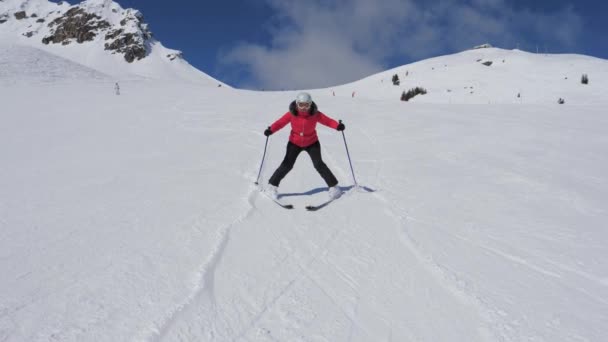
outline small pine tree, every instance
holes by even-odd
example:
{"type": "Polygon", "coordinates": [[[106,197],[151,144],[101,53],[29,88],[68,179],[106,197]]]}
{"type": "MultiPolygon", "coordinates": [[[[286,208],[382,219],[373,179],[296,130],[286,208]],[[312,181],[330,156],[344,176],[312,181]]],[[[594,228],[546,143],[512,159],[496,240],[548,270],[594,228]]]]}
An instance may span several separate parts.
{"type": "Polygon", "coordinates": [[[400,82],[399,78],[397,74],[395,74],[394,76],[393,74],[392,81],[393,85],[397,85],[396,86],[400,85],[400,82]]]}
{"type": "Polygon", "coordinates": [[[407,92],[403,92],[401,96],[401,101],[408,101],[415,96],[421,94],[419,95],[423,95],[427,93],[426,89],[420,87],[416,87],[416,88],[411,89],[407,92]]]}
{"type": "Polygon", "coordinates": [[[581,83],[584,84],[588,84],[589,80],[588,81],[588,76],[587,74],[583,74],[581,78],[581,83]]]}

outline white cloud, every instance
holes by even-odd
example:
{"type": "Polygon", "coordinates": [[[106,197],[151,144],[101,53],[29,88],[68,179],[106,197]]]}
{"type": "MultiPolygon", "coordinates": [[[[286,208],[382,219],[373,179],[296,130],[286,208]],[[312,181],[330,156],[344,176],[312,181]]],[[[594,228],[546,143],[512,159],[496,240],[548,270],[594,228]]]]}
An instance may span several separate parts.
{"type": "Polygon", "coordinates": [[[256,82],[261,88],[274,89],[294,89],[313,88],[338,84],[342,83],[346,80],[355,80],[354,74],[367,75],[379,71],[382,65],[374,64],[373,59],[367,58],[362,54],[354,53],[350,46],[343,44],[342,41],[329,39],[323,36],[305,35],[293,35],[293,40],[282,48],[271,49],[257,45],[247,44],[242,44],[234,48],[231,52],[224,56],[225,62],[243,64],[247,65],[253,73],[256,82]]]}
{"type": "Polygon", "coordinates": [[[238,44],[220,57],[227,67],[238,65],[245,67],[251,77],[251,82],[259,88],[282,89],[298,89],[328,86],[349,82],[386,69],[390,61],[397,59],[407,61],[461,50],[486,42],[512,49],[516,43],[530,44],[539,38],[551,43],[570,46],[582,32],[582,19],[569,8],[544,14],[523,10],[516,10],[508,5],[505,0],[472,0],[467,3],[454,0],[431,0],[423,2],[412,0],[335,0],[327,1],[266,0],[278,19],[278,25],[269,30],[273,40],[266,45],[238,44]]]}

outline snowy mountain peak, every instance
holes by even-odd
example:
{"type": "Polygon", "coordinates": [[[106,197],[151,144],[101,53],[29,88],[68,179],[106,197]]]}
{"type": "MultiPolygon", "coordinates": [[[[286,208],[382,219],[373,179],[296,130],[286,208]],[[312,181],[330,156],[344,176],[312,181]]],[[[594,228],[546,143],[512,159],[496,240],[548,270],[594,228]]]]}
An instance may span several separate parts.
{"type": "Polygon", "coordinates": [[[351,83],[331,88],[337,96],[362,97],[394,101],[410,101],[423,103],[512,104],[531,103],[556,104],[563,100],[570,104],[605,104],[607,100],[605,95],[608,84],[608,61],[584,55],[568,54],[539,54],[516,50],[510,50],[493,47],[488,43],[458,53],[430,58],[384,71],[351,83]],[[594,81],[582,83],[583,74],[594,81]]]}
{"type": "Polygon", "coordinates": [[[0,17],[3,24],[12,20],[11,29],[32,40],[38,40],[45,44],[54,44],[69,45],[75,43],[81,44],[95,41],[102,42],[103,48],[113,54],[121,54],[128,63],[143,59],[149,55],[153,42],[151,33],[140,11],[133,9],[124,9],[116,2],[109,0],[87,0],[77,5],[71,6],[64,2],[55,4],[45,0],[6,0],[0,8],[0,17]]]}
{"type": "Polygon", "coordinates": [[[182,79],[207,82],[211,80],[214,85],[221,83],[196,69],[183,60],[181,51],[168,49],[155,39],[141,12],[136,9],[125,9],[113,0],[87,0],[75,5],[71,5],[64,1],[56,3],[45,0],[0,0],[0,43],[11,45],[17,44],[38,48],[109,75],[123,78],[129,74],[147,78],[182,79]]]}
{"type": "Polygon", "coordinates": [[[93,6],[110,7],[114,4],[120,6],[111,0],[86,0],[82,2],[83,7],[84,6],[93,6]]]}
{"type": "Polygon", "coordinates": [[[473,49],[478,49],[489,48],[493,48],[493,46],[491,44],[487,43],[479,45],[473,47],[473,49]]]}

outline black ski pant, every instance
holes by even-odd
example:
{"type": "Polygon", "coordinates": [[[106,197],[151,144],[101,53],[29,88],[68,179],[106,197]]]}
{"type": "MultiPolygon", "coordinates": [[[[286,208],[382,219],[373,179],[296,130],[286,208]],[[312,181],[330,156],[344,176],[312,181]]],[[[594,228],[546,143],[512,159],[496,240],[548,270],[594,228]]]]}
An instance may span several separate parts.
{"type": "Polygon", "coordinates": [[[278,187],[281,181],[292,169],[298,156],[302,151],[306,151],[312,159],[313,165],[330,188],[337,185],[338,181],[331,171],[323,161],[321,155],[321,145],[318,141],[304,148],[296,145],[291,142],[288,142],[286,150],[286,154],[282,162],[269,180],[269,184],[273,185],[278,187]]]}

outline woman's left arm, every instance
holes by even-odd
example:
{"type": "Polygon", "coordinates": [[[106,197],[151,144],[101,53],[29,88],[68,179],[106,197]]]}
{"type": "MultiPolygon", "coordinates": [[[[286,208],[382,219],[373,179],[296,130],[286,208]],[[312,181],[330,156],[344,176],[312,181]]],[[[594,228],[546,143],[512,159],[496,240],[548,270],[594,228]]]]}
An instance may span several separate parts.
{"type": "Polygon", "coordinates": [[[319,116],[318,122],[324,125],[334,129],[337,129],[338,125],[338,122],[322,113],[323,112],[317,112],[317,116],[318,114],[319,116]]]}

